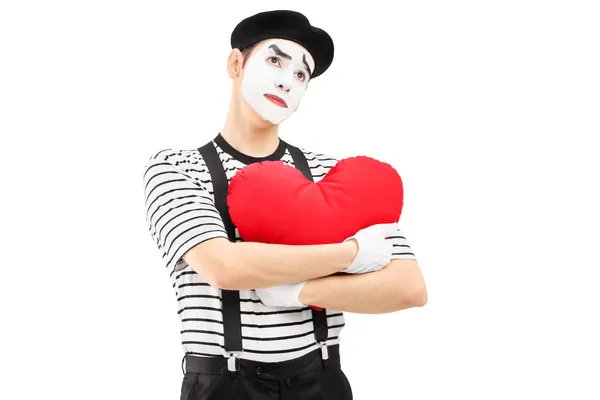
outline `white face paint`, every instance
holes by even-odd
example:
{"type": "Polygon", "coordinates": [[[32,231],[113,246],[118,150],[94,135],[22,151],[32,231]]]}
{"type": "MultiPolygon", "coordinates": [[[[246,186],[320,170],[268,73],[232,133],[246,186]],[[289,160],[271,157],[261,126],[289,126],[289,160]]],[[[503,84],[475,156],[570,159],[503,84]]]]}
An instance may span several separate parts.
{"type": "Polygon", "coordinates": [[[310,75],[314,70],[315,66],[313,58],[305,48],[294,42],[282,39],[273,39],[264,43],[250,58],[246,64],[241,90],[243,96],[253,109],[264,119],[276,125],[285,119],[298,108],[301,99],[307,88],[310,75]]]}

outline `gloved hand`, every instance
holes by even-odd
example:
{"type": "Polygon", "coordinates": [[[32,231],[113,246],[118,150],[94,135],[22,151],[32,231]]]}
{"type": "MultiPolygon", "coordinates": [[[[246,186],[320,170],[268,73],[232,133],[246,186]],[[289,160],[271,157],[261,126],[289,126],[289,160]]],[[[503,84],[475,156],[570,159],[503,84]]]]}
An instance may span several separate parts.
{"type": "Polygon", "coordinates": [[[299,295],[307,281],[302,281],[300,282],[255,290],[257,295],[263,304],[269,307],[302,307],[306,306],[299,301],[299,295]]]}
{"type": "Polygon", "coordinates": [[[371,272],[380,270],[391,261],[393,250],[393,246],[392,242],[386,239],[398,230],[398,223],[390,223],[388,224],[376,224],[358,231],[354,236],[347,238],[344,242],[354,239],[358,244],[358,252],[352,264],[346,269],[340,272],[350,273],[353,274],[371,272]]]}

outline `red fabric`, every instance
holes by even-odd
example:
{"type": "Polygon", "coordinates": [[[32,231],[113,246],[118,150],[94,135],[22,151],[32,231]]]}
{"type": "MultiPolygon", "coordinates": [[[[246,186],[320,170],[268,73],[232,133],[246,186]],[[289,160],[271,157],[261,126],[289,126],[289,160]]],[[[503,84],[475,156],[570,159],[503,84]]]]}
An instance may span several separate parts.
{"type": "Polygon", "coordinates": [[[231,179],[227,200],[231,218],[244,241],[265,243],[298,245],[340,243],[360,230],[374,224],[398,222],[403,208],[403,186],[401,178],[395,169],[390,165],[365,156],[342,159],[318,182],[314,183],[305,178],[299,170],[280,161],[267,161],[251,164],[243,168],[231,179]]]}

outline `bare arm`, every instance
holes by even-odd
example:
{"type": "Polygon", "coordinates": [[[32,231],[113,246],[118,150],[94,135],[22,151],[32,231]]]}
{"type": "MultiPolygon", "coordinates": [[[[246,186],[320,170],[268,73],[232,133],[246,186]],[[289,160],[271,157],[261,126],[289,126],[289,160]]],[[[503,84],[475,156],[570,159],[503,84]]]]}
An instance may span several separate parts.
{"type": "Polygon", "coordinates": [[[224,238],[215,238],[196,245],[183,256],[184,260],[213,286],[223,289],[236,290],[258,289],[292,283],[330,275],[338,272],[350,266],[355,258],[358,251],[358,246],[355,240],[337,244],[313,245],[290,245],[268,244],[253,242],[241,242],[233,243],[224,238]]]}
{"type": "Polygon", "coordinates": [[[362,274],[343,274],[312,279],[307,282],[300,294],[299,299],[302,303],[332,309],[350,312],[368,314],[382,314],[425,305],[427,301],[427,291],[421,271],[415,259],[394,259],[385,267],[379,271],[362,274]]]}

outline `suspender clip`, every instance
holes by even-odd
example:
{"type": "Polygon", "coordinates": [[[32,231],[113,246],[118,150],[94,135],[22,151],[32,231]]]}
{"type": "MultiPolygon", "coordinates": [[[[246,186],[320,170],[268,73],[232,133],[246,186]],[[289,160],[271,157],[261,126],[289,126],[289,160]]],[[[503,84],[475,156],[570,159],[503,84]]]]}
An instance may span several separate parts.
{"type": "Polygon", "coordinates": [[[240,367],[239,362],[239,354],[236,352],[230,352],[228,358],[228,370],[232,372],[234,372],[239,371],[240,367]]]}
{"type": "Polygon", "coordinates": [[[323,360],[327,360],[329,357],[328,352],[328,348],[326,343],[325,341],[323,342],[318,342],[319,347],[321,348],[322,358],[323,360]]]}

